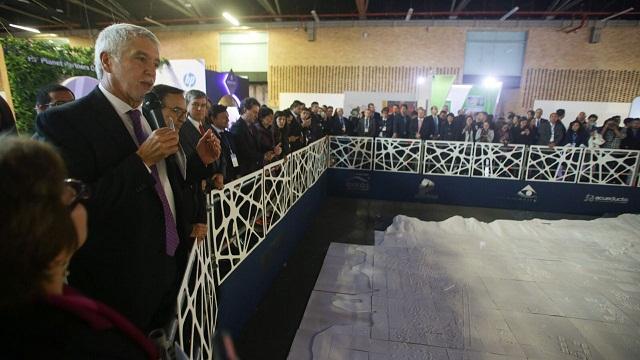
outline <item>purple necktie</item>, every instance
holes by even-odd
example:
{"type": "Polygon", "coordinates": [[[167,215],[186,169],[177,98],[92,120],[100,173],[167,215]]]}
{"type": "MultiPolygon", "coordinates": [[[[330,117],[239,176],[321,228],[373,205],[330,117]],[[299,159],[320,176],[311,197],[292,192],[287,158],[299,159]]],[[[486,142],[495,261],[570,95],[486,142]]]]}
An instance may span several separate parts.
{"type": "MultiPolygon", "coordinates": [[[[177,247],[179,243],[179,238],[177,232],[177,226],[170,208],[169,203],[167,198],[158,173],[157,167],[154,165],[150,166],[151,173],[155,180],[155,189],[162,203],[164,216],[166,243],[166,253],[170,256],[174,256],[177,247]]],[[[132,122],[135,135],[139,144],[141,144],[146,140],[148,136],[142,128],[141,121],[141,114],[139,110],[134,109],[127,112],[132,122]]]]}

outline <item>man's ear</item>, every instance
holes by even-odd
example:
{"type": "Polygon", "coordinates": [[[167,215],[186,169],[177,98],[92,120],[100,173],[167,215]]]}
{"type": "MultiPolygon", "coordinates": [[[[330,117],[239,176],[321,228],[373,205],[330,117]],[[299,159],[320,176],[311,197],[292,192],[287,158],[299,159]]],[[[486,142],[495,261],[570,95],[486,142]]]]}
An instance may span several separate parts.
{"type": "Polygon", "coordinates": [[[100,54],[100,60],[102,65],[103,71],[107,73],[111,73],[112,71],[113,62],[113,58],[105,51],[100,54]]]}

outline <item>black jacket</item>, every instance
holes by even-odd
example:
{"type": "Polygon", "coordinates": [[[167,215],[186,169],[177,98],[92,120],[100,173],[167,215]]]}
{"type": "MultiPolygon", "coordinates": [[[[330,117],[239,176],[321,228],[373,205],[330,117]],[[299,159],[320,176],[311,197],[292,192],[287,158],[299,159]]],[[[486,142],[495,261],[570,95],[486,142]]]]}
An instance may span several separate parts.
{"type": "MultiPolygon", "coordinates": [[[[163,325],[174,315],[175,303],[181,270],[179,264],[183,263],[189,251],[190,215],[184,200],[185,185],[178,167],[171,157],[165,159],[167,172],[174,198],[177,229],[181,244],[173,257],[166,254],[166,244],[163,205],[154,187],[155,180],[136,153],[137,146],[118,114],[98,87],[90,94],[73,102],[51,109],[38,115],[36,127],[39,136],[57,147],[66,163],[70,176],[92,185],[92,198],[86,203],[89,219],[87,242],[75,254],[70,265],[70,284],[92,298],[99,300],[116,309],[145,332],[163,325]]],[[[200,162],[202,175],[206,172],[204,165],[200,162]]],[[[194,157],[188,160],[195,164],[199,159],[194,157]]]]}
{"type": "Polygon", "coordinates": [[[243,118],[239,118],[233,125],[230,130],[233,135],[239,163],[239,177],[241,177],[262,168],[263,164],[264,154],[260,149],[260,147],[257,136],[257,131],[249,126],[243,118]]]}

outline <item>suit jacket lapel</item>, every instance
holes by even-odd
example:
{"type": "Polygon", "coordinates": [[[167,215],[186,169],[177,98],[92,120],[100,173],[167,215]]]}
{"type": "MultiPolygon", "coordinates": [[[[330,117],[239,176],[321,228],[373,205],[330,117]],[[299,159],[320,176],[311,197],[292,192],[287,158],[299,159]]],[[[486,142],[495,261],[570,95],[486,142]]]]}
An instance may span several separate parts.
{"type": "MultiPolygon", "coordinates": [[[[137,146],[122,121],[119,115],[108,100],[97,86],[96,87],[89,96],[93,105],[95,120],[94,119],[95,124],[104,130],[104,136],[110,138],[112,144],[117,144],[117,149],[120,149],[129,153],[137,151],[137,146]]],[[[91,119],[87,119],[87,121],[92,121],[91,119]]]]}

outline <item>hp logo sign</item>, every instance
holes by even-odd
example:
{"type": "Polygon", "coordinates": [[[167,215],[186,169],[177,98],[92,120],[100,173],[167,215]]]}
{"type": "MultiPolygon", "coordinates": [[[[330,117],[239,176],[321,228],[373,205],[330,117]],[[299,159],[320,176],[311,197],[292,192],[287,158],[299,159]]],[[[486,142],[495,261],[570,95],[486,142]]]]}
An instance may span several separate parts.
{"type": "Polygon", "coordinates": [[[184,75],[183,80],[184,85],[188,88],[190,88],[194,86],[196,82],[196,76],[192,73],[188,73],[184,75]]]}

